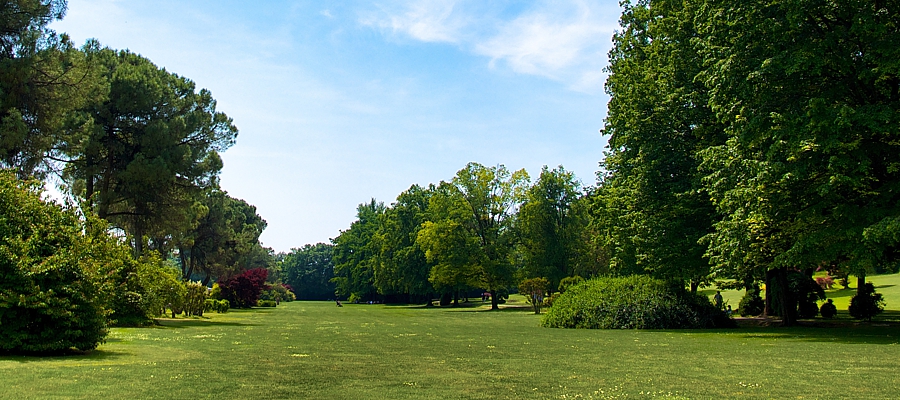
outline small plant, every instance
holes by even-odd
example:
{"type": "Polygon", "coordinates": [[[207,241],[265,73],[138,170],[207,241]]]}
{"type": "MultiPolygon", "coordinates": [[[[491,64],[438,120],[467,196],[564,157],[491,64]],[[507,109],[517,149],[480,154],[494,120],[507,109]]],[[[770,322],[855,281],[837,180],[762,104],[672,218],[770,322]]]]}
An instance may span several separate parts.
{"type": "Polygon", "coordinates": [[[260,300],[256,303],[258,307],[276,307],[277,305],[276,301],[274,300],[260,300]]]}
{"type": "Polygon", "coordinates": [[[848,309],[851,316],[857,319],[865,319],[869,321],[876,315],[882,312],[884,308],[884,303],[883,296],[875,291],[874,285],[870,283],[866,283],[860,292],[852,298],[848,309]]]}

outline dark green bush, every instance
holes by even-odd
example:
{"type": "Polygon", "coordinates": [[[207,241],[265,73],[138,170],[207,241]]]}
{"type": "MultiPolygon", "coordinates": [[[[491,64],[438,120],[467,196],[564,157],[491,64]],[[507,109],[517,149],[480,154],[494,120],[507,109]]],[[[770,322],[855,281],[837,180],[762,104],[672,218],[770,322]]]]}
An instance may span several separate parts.
{"type": "Polygon", "coordinates": [[[569,288],[555,300],[553,305],[542,320],[542,325],[547,327],[609,329],[661,329],[684,328],[707,328],[732,326],[733,322],[721,311],[716,309],[705,296],[690,293],[681,288],[674,288],[664,282],[647,276],[639,275],[619,278],[595,278],[569,288]]]}
{"type": "Polygon", "coordinates": [[[765,306],[765,301],[761,297],[759,288],[755,288],[746,292],[739,303],[738,312],[741,316],[756,316],[763,313],[765,306]]]}
{"type": "Polygon", "coordinates": [[[837,309],[832,300],[828,299],[826,303],[821,306],[820,311],[823,318],[829,319],[834,317],[837,313],[837,309]]]}
{"type": "Polygon", "coordinates": [[[257,306],[260,307],[276,307],[277,305],[276,301],[274,300],[258,300],[257,302],[257,306]]]}
{"type": "Polygon", "coordinates": [[[876,292],[873,284],[867,282],[863,287],[861,293],[859,293],[852,298],[849,308],[849,312],[851,316],[857,319],[864,319],[869,320],[876,315],[882,312],[884,308],[884,301],[882,295],[876,292]]]}
{"type": "Polygon", "coordinates": [[[223,299],[218,301],[218,307],[216,311],[216,312],[221,313],[227,313],[231,307],[230,306],[230,302],[227,300],[223,299]]]}
{"type": "Polygon", "coordinates": [[[43,201],[40,197],[40,186],[36,183],[27,183],[17,180],[11,173],[0,171],[0,352],[58,352],[73,348],[84,351],[96,348],[107,336],[107,314],[96,277],[92,271],[91,244],[84,234],[84,225],[74,211],[43,201]]]}

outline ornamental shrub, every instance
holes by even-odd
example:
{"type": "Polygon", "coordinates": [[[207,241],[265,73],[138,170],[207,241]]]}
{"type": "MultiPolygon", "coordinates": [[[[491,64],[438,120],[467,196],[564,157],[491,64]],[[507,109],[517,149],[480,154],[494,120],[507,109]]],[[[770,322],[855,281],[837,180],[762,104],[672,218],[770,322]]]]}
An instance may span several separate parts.
{"type": "Polygon", "coordinates": [[[232,307],[237,308],[248,308],[256,305],[261,293],[270,288],[265,283],[268,276],[268,270],[264,268],[257,268],[255,269],[247,270],[238,275],[225,279],[220,279],[218,284],[221,289],[221,297],[229,301],[232,307]]]}
{"type": "Polygon", "coordinates": [[[872,317],[882,312],[884,308],[884,302],[882,294],[876,292],[873,283],[865,283],[861,292],[853,297],[848,310],[851,316],[857,319],[865,319],[870,321],[872,317]]]}
{"type": "Polygon", "coordinates": [[[823,318],[830,319],[834,317],[837,313],[837,308],[833,303],[832,299],[828,299],[827,302],[822,305],[820,309],[820,313],[823,318]]]}
{"type": "Polygon", "coordinates": [[[740,301],[738,308],[738,313],[742,316],[756,316],[761,314],[764,312],[765,302],[761,296],[759,287],[756,287],[745,292],[745,294],[740,301]]]}
{"type": "Polygon", "coordinates": [[[645,275],[636,275],[619,278],[595,278],[569,288],[555,300],[553,305],[542,320],[542,325],[548,327],[606,329],[662,329],[685,328],[707,328],[732,326],[733,322],[721,310],[717,310],[705,296],[690,293],[681,288],[677,288],[645,275]]]}
{"type": "Polygon", "coordinates": [[[257,302],[257,306],[260,307],[276,307],[277,305],[276,301],[274,300],[258,300],[257,302]]]}
{"type": "Polygon", "coordinates": [[[0,171],[0,352],[58,352],[74,348],[83,351],[95,349],[107,336],[107,316],[96,275],[92,273],[91,243],[84,234],[84,225],[74,210],[43,201],[39,183],[18,181],[10,172],[0,171]]]}

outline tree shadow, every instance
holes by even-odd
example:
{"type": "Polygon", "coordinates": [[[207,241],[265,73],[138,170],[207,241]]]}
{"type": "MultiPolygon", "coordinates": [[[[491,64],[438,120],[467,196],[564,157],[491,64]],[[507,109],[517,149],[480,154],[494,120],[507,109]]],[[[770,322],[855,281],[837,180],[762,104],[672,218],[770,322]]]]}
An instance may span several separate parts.
{"type": "MultiPolygon", "coordinates": [[[[64,351],[48,353],[0,353],[0,361],[11,361],[23,364],[32,363],[38,363],[54,361],[101,361],[114,360],[126,356],[132,355],[126,352],[97,349],[89,351],[81,351],[72,349],[64,351]]],[[[108,339],[107,342],[111,342],[118,341],[118,339],[108,339]]]]}
{"type": "Polygon", "coordinates": [[[257,324],[253,324],[237,322],[220,321],[216,321],[205,319],[157,319],[157,325],[152,326],[151,328],[173,328],[178,329],[194,327],[226,326],[257,326],[257,324]]]}
{"type": "Polygon", "coordinates": [[[762,341],[785,340],[793,340],[797,341],[854,344],[868,344],[895,345],[900,343],[900,330],[895,326],[877,326],[877,322],[866,326],[830,328],[826,327],[803,327],[742,329],[742,337],[762,341]]]}

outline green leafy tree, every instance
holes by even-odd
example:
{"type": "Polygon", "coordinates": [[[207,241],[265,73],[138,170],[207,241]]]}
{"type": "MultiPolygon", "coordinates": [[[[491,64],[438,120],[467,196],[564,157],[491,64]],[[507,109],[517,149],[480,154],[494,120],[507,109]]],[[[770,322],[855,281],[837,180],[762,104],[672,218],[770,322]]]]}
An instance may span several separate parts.
{"type": "Polygon", "coordinates": [[[259,242],[259,237],[267,226],[267,222],[257,214],[255,207],[242,200],[231,197],[225,191],[214,188],[204,192],[201,198],[192,207],[193,218],[190,230],[182,233],[176,238],[183,279],[189,280],[196,275],[206,285],[212,279],[237,273],[242,270],[270,267],[274,262],[274,255],[271,249],[264,248],[259,242]]]}
{"type": "Polygon", "coordinates": [[[695,77],[702,71],[703,63],[694,43],[697,33],[694,26],[692,5],[679,1],[651,1],[625,2],[621,21],[622,29],[614,35],[606,90],[610,97],[609,112],[603,132],[609,135],[609,149],[602,164],[603,172],[593,205],[593,214],[604,245],[610,253],[611,272],[621,275],[647,273],[657,278],[689,284],[692,291],[709,281],[712,272],[704,255],[706,247],[697,241],[712,231],[717,215],[715,207],[702,187],[699,152],[724,140],[721,125],[708,105],[709,89],[695,77]]]}
{"type": "MultiPolygon", "coordinates": [[[[706,70],[697,77],[710,88],[709,103],[728,134],[727,142],[702,152],[708,190],[724,217],[707,239],[711,259],[722,268],[737,270],[746,266],[767,270],[768,278],[779,280],[777,287],[786,288],[787,268],[838,264],[859,276],[859,290],[863,290],[865,273],[881,262],[894,264],[897,235],[900,162],[896,133],[900,127],[900,66],[896,63],[900,38],[897,2],[812,2],[788,0],[739,2],[707,0],[696,18],[699,46],[706,70]]],[[[784,309],[785,323],[793,323],[791,313],[784,309]]]]}
{"type": "Polygon", "coordinates": [[[464,279],[445,280],[459,284],[463,281],[474,286],[475,281],[468,279],[472,270],[477,270],[479,285],[492,293],[492,310],[498,309],[498,294],[513,284],[514,268],[510,260],[511,249],[515,246],[515,236],[512,227],[513,215],[523,200],[528,186],[529,177],[524,169],[510,173],[504,166],[488,167],[475,163],[470,163],[460,170],[449,184],[440,185],[430,204],[434,209],[431,214],[433,220],[420,231],[418,239],[429,260],[437,263],[432,270],[432,282],[437,286],[447,276],[457,276],[464,279]]]}
{"type": "Polygon", "coordinates": [[[100,83],[99,76],[81,51],[75,48],[66,35],[58,35],[46,26],[51,22],[63,18],[67,2],[58,0],[43,1],[35,0],[5,0],[0,3],[0,166],[14,169],[20,178],[32,176],[42,177],[58,168],[57,162],[68,136],[83,129],[75,115],[76,110],[101,97],[97,87],[100,83]]]}
{"type": "Polygon", "coordinates": [[[377,293],[374,284],[374,272],[377,259],[378,248],[373,240],[379,228],[381,215],[385,212],[384,204],[373,199],[368,203],[360,204],[357,209],[357,221],[353,222],[348,230],[341,232],[339,236],[333,239],[334,282],[336,286],[336,295],[348,297],[353,296],[360,299],[372,299],[377,293]]]}
{"type": "Polygon", "coordinates": [[[319,243],[315,245],[307,244],[300,248],[295,248],[283,258],[282,269],[285,275],[285,283],[291,286],[298,300],[327,300],[335,297],[335,284],[331,281],[334,276],[333,251],[333,244],[319,243]]]}
{"type": "Polygon", "coordinates": [[[519,293],[525,296],[527,302],[533,306],[535,314],[540,314],[540,309],[544,302],[545,296],[548,296],[550,287],[550,282],[545,278],[531,278],[522,281],[519,285],[519,293]]]}
{"type": "Polygon", "coordinates": [[[157,238],[157,247],[164,247],[161,241],[188,225],[191,205],[197,193],[203,189],[215,186],[222,163],[218,153],[230,147],[235,141],[237,130],[226,115],[216,111],[216,103],[208,90],[195,91],[194,82],[157,67],[145,58],[127,51],[117,51],[89,46],[85,48],[88,61],[97,65],[107,83],[105,99],[89,104],[84,110],[92,124],[85,134],[72,137],[67,149],[67,178],[73,191],[84,199],[99,216],[127,232],[131,238],[136,254],[142,253],[148,238],[157,238]]]}
{"type": "Polygon", "coordinates": [[[415,299],[423,299],[429,304],[435,289],[429,279],[432,265],[417,242],[418,233],[429,217],[428,211],[429,201],[436,189],[433,185],[427,188],[414,185],[398,196],[396,202],[384,211],[379,229],[374,238],[378,247],[377,260],[374,269],[374,284],[379,293],[386,295],[393,294],[403,296],[409,301],[415,299]]]}
{"type": "Polygon", "coordinates": [[[572,173],[561,167],[550,171],[545,165],[537,182],[527,190],[525,200],[518,213],[516,222],[520,237],[524,263],[523,273],[528,277],[546,277],[549,281],[548,289],[557,288],[562,279],[575,274],[584,258],[587,246],[584,236],[588,221],[585,204],[579,201],[581,196],[580,185],[572,173]]]}

